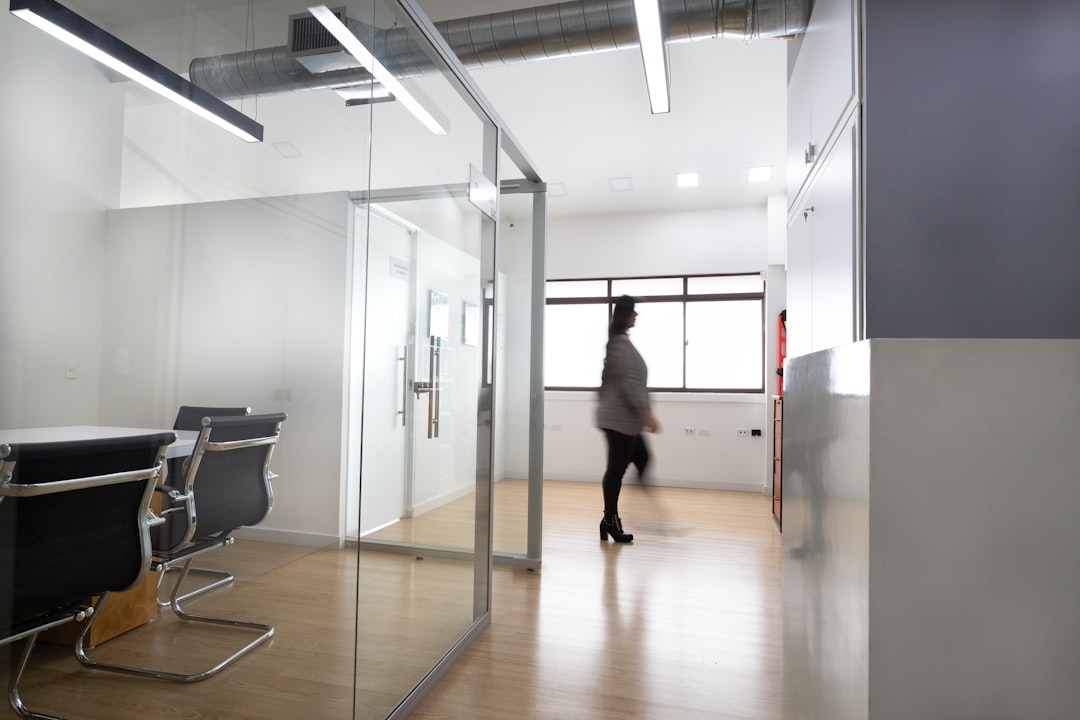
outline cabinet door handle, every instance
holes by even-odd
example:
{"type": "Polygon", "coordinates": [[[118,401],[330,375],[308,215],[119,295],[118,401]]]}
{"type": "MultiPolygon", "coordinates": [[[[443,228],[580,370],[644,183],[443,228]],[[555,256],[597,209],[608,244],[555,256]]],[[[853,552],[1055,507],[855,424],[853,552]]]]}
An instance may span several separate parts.
{"type": "Polygon", "coordinates": [[[804,152],[804,161],[806,165],[812,164],[816,159],[816,148],[814,144],[810,143],[807,148],[804,152]]]}

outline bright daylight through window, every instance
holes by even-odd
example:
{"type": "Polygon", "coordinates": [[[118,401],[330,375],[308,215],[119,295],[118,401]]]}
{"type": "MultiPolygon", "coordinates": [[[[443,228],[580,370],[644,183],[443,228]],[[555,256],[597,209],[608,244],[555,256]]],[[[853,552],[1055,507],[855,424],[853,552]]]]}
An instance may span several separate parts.
{"type": "Polygon", "coordinates": [[[582,390],[599,388],[612,301],[623,294],[637,298],[638,320],[630,336],[649,368],[649,389],[662,391],[709,392],[764,392],[764,282],[759,274],[547,281],[544,373],[546,389],[582,390]]]}

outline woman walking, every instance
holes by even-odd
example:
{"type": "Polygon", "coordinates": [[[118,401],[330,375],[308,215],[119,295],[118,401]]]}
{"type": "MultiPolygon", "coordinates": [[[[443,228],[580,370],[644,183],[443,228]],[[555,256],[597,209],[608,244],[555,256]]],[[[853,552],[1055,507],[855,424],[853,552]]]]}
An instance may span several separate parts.
{"type": "Polygon", "coordinates": [[[607,466],[602,482],[604,505],[604,514],[599,527],[601,540],[605,540],[610,536],[616,542],[632,542],[633,535],[624,531],[618,509],[618,502],[624,475],[630,463],[634,464],[642,481],[650,458],[643,431],[659,432],[659,424],[652,411],[647,386],[647,365],[626,334],[636,323],[635,299],[624,294],[615,301],[600,388],[597,415],[597,425],[605,434],[607,445],[607,466]]]}

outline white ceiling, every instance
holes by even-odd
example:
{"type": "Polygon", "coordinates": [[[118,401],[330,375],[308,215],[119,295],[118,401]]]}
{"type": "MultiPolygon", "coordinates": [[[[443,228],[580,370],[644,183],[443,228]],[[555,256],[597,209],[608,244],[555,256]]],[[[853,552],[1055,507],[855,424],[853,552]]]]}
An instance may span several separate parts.
{"type": "MultiPolygon", "coordinates": [[[[548,209],[551,216],[691,210],[765,205],[769,195],[786,192],[786,40],[708,39],[669,46],[671,113],[655,116],[650,113],[640,53],[634,49],[472,70],[472,76],[546,182],[563,184],[567,195],[549,198],[548,209]],[[749,183],[746,174],[750,166],[771,166],[774,172],[769,182],[749,183]],[[700,173],[699,188],[677,189],[674,175],[690,171],[700,173]],[[629,178],[633,190],[613,193],[608,184],[611,178],[629,178]]],[[[109,26],[113,23],[136,23],[187,11],[237,7],[240,0],[139,0],[71,0],[72,7],[109,26]]],[[[416,0],[433,21],[553,4],[552,0],[416,0]]],[[[297,12],[307,5],[297,0],[297,12]]]]}
{"type": "MultiPolygon", "coordinates": [[[[635,49],[471,71],[473,77],[546,181],[564,183],[567,195],[548,199],[550,215],[623,213],[765,205],[768,195],[786,192],[786,40],[755,40],[711,39],[669,46],[671,113],[655,116],[650,113],[640,53],[635,49]],[[749,166],[773,166],[771,181],[751,184],[746,178],[749,166]],[[690,170],[700,173],[700,187],[679,190],[674,175],[690,170]],[[632,191],[616,193],[609,190],[609,178],[631,177],[632,191]]],[[[552,4],[549,0],[417,0],[432,21],[552,4]]]]}

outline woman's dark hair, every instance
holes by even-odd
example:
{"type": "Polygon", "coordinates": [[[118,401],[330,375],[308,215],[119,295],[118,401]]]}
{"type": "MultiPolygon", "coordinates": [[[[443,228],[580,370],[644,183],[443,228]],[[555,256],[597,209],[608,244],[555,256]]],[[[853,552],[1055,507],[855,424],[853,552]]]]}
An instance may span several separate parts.
{"type": "Polygon", "coordinates": [[[615,301],[611,321],[609,327],[609,338],[619,334],[625,334],[628,328],[630,319],[634,316],[635,299],[627,295],[623,295],[615,301]]]}

